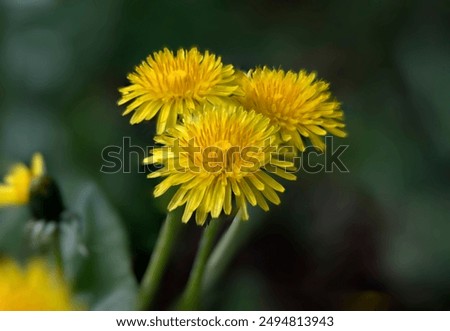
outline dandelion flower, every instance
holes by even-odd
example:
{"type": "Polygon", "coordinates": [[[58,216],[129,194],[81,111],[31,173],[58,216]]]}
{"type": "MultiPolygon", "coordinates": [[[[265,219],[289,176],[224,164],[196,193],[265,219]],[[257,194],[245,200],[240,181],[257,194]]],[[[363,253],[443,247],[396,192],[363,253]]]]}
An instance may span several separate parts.
{"type": "Polygon", "coordinates": [[[0,260],[0,311],[16,311],[59,310],[77,310],[78,307],[72,302],[69,288],[61,278],[59,273],[56,273],[48,267],[45,261],[38,259],[31,261],[24,269],[13,261],[8,259],[6,260],[0,260]]]}
{"type": "Polygon", "coordinates": [[[289,142],[302,152],[305,148],[304,138],[308,138],[316,148],[323,150],[325,145],[321,137],[329,133],[343,138],[347,135],[344,130],[343,115],[339,102],[333,100],[329,91],[329,84],[316,78],[316,74],[303,71],[296,73],[291,71],[275,70],[266,67],[251,70],[246,74],[239,75],[240,84],[245,95],[237,99],[247,109],[252,109],[270,118],[272,124],[279,126],[280,137],[285,142],[289,142]]]}
{"type": "Polygon", "coordinates": [[[122,115],[126,115],[134,111],[129,123],[134,124],[151,119],[159,113],[157,123],[157,134],[162,134],[166,128],[173,127],[176,123],[178,114],[183,114],[187,111],[192,110],[198,105],[203,103],[220,104],[229,101],[229,96],[238,92],[239,88],[235,80],[234,69],[232,65],[223,65],[221,58],[206,51],[203,55],[195,48],[188,50],[181,49],[175,54],[167,49],[157,52],[150,56],[137,67],[134,72],[128,75],[130,85],[119,89],[122,95],[118,103],[120,105],[130,102],[122,115]]]}
{"type": "Polygon", "coordinates": [[[280,160],[275,147],[277,140],[277,128],[271,124],[269,119],[253,111],[247,112],[243,108],[232,105],[210,106],[206,105],[184,118],[183,122],[155,139],[162,147],[154,149],[152,155],[143,161],[148,164],[162,165],[162,167],[149,175],[148,178],[165,177],[163,181],[155,187],[154,196],[159,197],[174,185],[177,189],[168,206],[169,212],[185,204],[182,221],[187,222],[195,211],[196,224],[203,225],[209,213],[212,218],[218,218],[222,211],[228,216],[232,211],[233,199],[241,211],[243,220],[248,220],[247,202],[254,206],[258,205],[266,212],[269,208],[267,201],[279,205],[280,201],[277,192],[283,192],[285,188],[273,178],[272,174],[291,180],[297,178],[291,173],[286,172],[286,168],[292,166],[292,162],[280,160]]]}
{"type": "Polygon", "coordinates": [[[19,205],[28,204],[30,197],[30,185],[33,180],[42,176],[45,172],[45,166],[42,155],[37,153],[32,157],[31,167],[29,168],[25,165],[21,163],[14,165],[4,179],[4,183],[0,185],[0,206],[15,205],[19,205]]]}

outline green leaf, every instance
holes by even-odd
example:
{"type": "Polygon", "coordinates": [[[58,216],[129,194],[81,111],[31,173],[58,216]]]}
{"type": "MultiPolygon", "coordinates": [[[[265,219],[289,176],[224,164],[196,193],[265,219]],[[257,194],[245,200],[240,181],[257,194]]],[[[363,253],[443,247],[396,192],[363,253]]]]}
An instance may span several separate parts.
{"type": "Polygon", "coordinates": [[[80,189],[74,204],[75,215],[69,215],[62,225],[61,230],[65,273],[73,282],[75,292],[91,310],[134,310],[137,288],[136,281],[132,271],[127,240],[119,216],[95,185],[86,185],[80,189]]]}
{"type": "Polygon", "coordinates": [[[24,207],[12,207],[10,208],[4,208],[0,210],[0,255],[2,255],[18,259],[24,252],[23,246],[25,239],[25,227],[29,218],[28,210],[24,207]]]}

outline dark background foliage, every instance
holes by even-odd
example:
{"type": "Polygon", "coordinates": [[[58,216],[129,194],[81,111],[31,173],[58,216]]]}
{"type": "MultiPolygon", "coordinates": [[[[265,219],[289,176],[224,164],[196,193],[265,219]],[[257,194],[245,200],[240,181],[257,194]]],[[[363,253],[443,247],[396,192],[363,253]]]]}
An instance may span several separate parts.
{"type": "MultiPolygon", "coordinates": [[[[333,93],[343,104],[349,136],[334,143],[350,145],[342,157],[350,173],[300,173],[298,182],[288,184],[281,205],[255,217],[252,232],[241,240],[242,246],[227,273],[208,297],[206,309],[450,309],[449,172],[450,141],[448,134],[450,119],[450,6],[448,1],[391,1],[215,0],[156,1],[118,0],[2,0],[0,8],[0,166],[3,174],[15,160],[27,161],[35,150],[43,152],[50,172],[59,182],[68,205],[72,208],[74,191],[80,182],[92,182],[99,186],[117,211],[127,238],[135,276],[141,277],[164,217],[164,200],[152,198],[153,181],[145,178],[136,153],[125,157],[124,162],[131,164],[131,173],[101,174],[102,150],[109,145],[122,145],[123,136],[131,137],[132,144],[143,147],[152,145],[154,127],[149,122],[132,127],[116,105],[119,87],[127,84],[126,74],[150,53],[166,46],[173,49],[195,46],[222,55],[224,61],[245,70],[257,65],[317,71],[320,77],[330,82],[333,93]]],[[[177,249],[177,255],[167,273],[157,308],[166,308],[185,283],[201,231],[191,223],[177,249]]],[[[8,246],[6,235],[0,233],[0,248],[8,246]]],[[[90,270],[84,273],[86,283],[95,278],[90,270]]],[[[108,236],[110,232],[101,230],[96,236],[108,236]]],[[[114,249],[107,249],[102,254],[115,255],[114,249]]],[[[8,216],[3,210],[0,221],[8,216]]]]}

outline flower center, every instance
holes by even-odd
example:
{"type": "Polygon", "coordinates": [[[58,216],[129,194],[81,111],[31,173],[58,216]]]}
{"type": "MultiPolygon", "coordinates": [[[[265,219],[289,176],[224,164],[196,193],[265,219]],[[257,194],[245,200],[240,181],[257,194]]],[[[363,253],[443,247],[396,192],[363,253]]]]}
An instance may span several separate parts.
{"type": "Polygon", "coordinates": [[[273,96],[273,100],[276,101],[277,101],[283,98],[284,96],[283,94],[277,93],[273,96]]]}
{"type": "Polygon", "coordinates": [[[169,82],[183,81],[187,76],[187,72],[184,70],[178,69],[180,70],[175,70],[171,72],[168,74],[168,78],[169,82]]]}
{"type": "Polygon", "coordinates": [[[191,157],[198,168],[205,172],[218,175],[223,175],[226,177],[240,178],[246,175],[246,173],[255,171],[263,162],[264,152],[257,146],[244,148],[234,145],[228,140],[220,140],[205,148],[202,148],[200,152],[195,154],[193,158],[191,157]]]}
{"type": "Polygon", "coordinates": [[[216,142],[214,145],[220,149],[225,152],[231,147],[232,147],[232,144],[227,140],[223,140],[216,142]]]}

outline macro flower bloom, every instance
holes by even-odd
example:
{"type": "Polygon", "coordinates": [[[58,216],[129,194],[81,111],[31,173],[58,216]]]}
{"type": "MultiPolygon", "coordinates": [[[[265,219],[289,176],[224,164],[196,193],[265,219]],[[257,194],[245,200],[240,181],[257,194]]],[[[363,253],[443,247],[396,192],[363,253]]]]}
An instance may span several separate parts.
{"type": "Polygon", "coordinates": [[[254,206],[258,205],[266,212],[269,208],[267,200],[275,204],[281,203],[277,193],[285,190],[271,175],[273,174],[292,181],[297,177],[285,169],[292,166],[292,162],[280,160],[277,151],[277,128],[271,124],[269,119],[253,111],[249,112],[235,105],[227,105],[215,106],[205,105],[184,118],[182,122],[154,140],[163,146],[154,149],[151,156],[145,159],[143,163],[161,165],[162,167],[149,175],[148,178],[166,177],[155,189],[154,196],[159,197],[174,185],[177,189],[168,206],[169,211],[186,204],[181,221],[187,222],[195,211],[196,223],[203,226],[208,215],[217,218],[224,211],[227,216],[232,212],[233,196],[244,220],[248,220],[247,202],[254,206]]]}
{"type": "Polygon", "coordinates": [[[57,310],[75,310],[80,309],[72,302],[69,288],[61,278],[59,274],[47,266],[46,262],[40,259],[32,260],[23,268],[13,261],[8,259],[0,260],[0,310],[18,311],[57,310]]]}
{"type": "Polygon", "coordinates": [[[28,204],[30,197],[30,185],[33,180],[42,176],[45,172],[45,166],[43,158],[41,154],[37,153],[33,155],[30,169],[29,167],[21,163],[14,165],[4,179],[4,183],[0,185],[0,206],[15,205],[19,205],[28,204]]]}
{"type": "Polygon", "coordinates": [[[239,102],[247,109],[252,109],[270,118],[272,124],[279,126],[280,137],[283,141],[293,145],[300,151],[304,151],[305,147],[304,138],[309,138],[314,147],[323,150],[325,145],[321,137],[329,133],[341,137],[345,137],[343,117],[343,112],[340,108],[340,103],[333,100],[329,91],[329,84],[316,78],[316,74],[303,71],[297,73],[290,71],[277,70],[264,67],[251,70],[246,74],[241,73],[238,79],[245,95],[238,97],[239,102]]]}
{"type": "Polygon", "coordinates": [[[240,92],[235,77],[235,72],[232,65],[223,65],[221,58],[206,51],[203,55],[196,47],[189,50],[179,49],[176,54],[166,48],[162,51],[156,52],[151,55],[137,67],[134,72],[128,75],[130,85],[119,89],[122,96],[118,102],[119,106],[129,102],[123,116],[135,111],[129,123],[134,124],[151,119],[159,113],[157,123],[157,134],[162,134],[167,128],[175,126],[178,114],[183,114],[192,110],[198,105],[203,103],[220,104],[229,101],[229,96],[240,92]]]}

